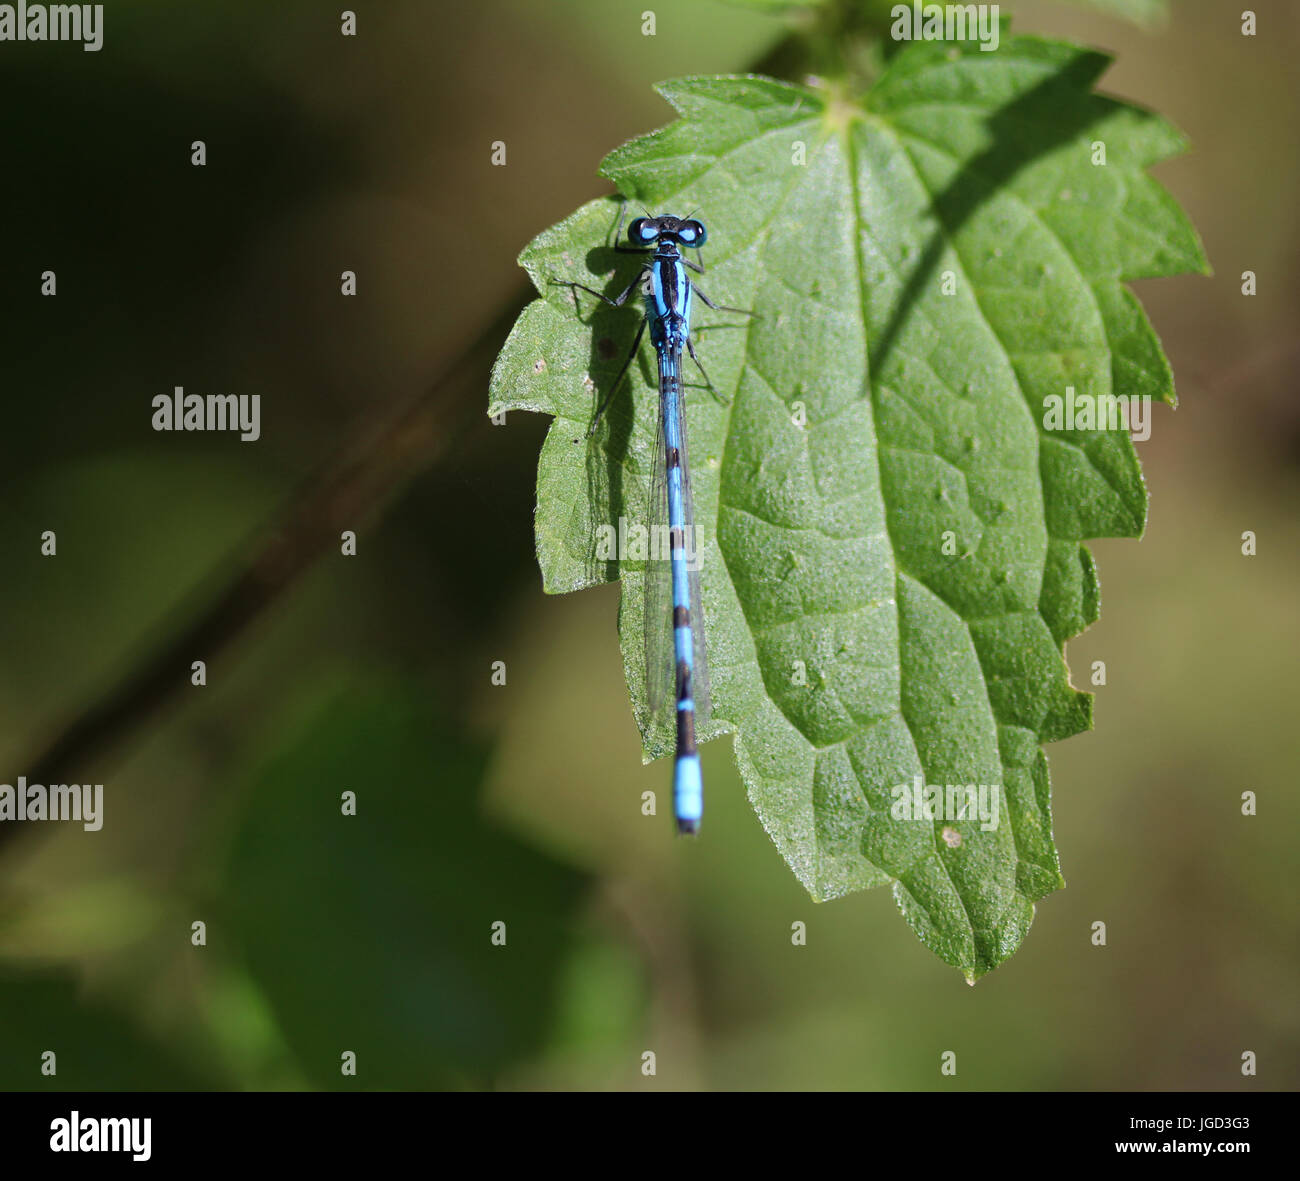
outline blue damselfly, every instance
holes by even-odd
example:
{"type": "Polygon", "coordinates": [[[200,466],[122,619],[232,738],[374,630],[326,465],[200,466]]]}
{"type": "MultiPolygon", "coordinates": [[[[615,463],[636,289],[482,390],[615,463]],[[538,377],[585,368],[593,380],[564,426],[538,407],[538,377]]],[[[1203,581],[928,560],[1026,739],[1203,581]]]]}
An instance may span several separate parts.
{"type": "Polygon", "coordinates": [[[703,550],[695,533],[681,370],[683,349],[690,355],[709,387],[720,398],[696,356],[691,331],[692,300],[696,295],[710,308],[753,315],[745,310],[714,304],[689,278],[688,271],[703,273],[702,262],[685,259],[682,249],[701,249],[708,235],[701,221],[668,215],[637,217],[628,225],[626,246],[618,243],[626,206],[615,234],[615,251],[651,256],[631,283],[614,299],[575,281],[560,284],[589,292],[613,307],[621,307],[640,284],[644,286],[645,311],[630,352],[598,408],[588,433],[589,439],[638,352],[647,324],[657,360],[660,400],[650,502],[652,517],[649,537],[659,537],[658,518],[666,515],[669,544],[668,561],[648,559],[645,578],[646,686],[651,713],[661,715],[669,705],[674,709],[676,738],[673,788],[674,810],[679,833],[697,833],[703,810],[702,775],[696,741],[696,722],[708,717],[709,694],[698,561],[689,560],[703,550]]]}

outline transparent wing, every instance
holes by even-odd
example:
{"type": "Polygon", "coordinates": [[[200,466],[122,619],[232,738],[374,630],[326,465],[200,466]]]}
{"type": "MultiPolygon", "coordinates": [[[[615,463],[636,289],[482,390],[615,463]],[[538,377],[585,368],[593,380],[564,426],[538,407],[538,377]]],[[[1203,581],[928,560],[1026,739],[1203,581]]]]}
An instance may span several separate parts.
{"type": "Polygon", "coordinates": [[[681,441],[680,449],[683,480],[684,516],[688,548],[690,608],[694,647],[693,689],[697,726],[709,719],[711,703],[710,684],[707,661],[705,631],[706,625],[701,586],[701,568],[705,539],[697,529],[691,487],[688,431],[686,423],[684,391],[677,401],[681,418],[678,434],[681,441]]]}
{"type": "Polygon", "coordinates": [[[645,670],[647,699],[656,729],[665,732],[675,726],[674,653],[672,618],[671,573],[667,540],[668,524],[668,499],[662,405],[654,417],[657,426],[652,459],[648,506],[648,549],[644,581],[644,619],[646,654],[645,670]]]}
{"type": "MultiPolygon", "coordinates": [[[[650,520],[649,550],[645,579],[646,684],[648,701],[657,728],[675,729],[675,653],[672,614],[671,568],[669,559],[668,498],[662,403],[657,425],[649,500],[650,520]]],[[[710,688],[706,655],[705,624],[700,575],[703,539],[697,532],[691,492],[689,451],[682,396],[676,398],[677,412],[681,417],[677,431],[683,481],[683,505],[688,564],[689,605],[694,651],[693,693],[697,725],[708,719],[710,708],[710,688]]]]}

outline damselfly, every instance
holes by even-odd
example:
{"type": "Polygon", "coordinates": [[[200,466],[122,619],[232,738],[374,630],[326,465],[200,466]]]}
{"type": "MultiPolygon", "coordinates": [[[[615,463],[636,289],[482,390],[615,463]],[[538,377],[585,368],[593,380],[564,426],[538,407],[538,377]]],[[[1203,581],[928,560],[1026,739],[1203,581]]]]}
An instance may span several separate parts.
{"type": "Polygon", "coordinates": [[[697,559],[702,549],[695,535],[681,372],[682,349],[690,355],[710,389],[718,396],[696,356],[691,333],[692,300],[695,294],[710,308],[752,315],[749,311],[714,304],[690,279],[687,272],[703,273],[703,262],[684,259],[682,249],[700,249],[706,242],[706,227],[698,220],[673,216],[637,217],[628,225],[627,245],[618,244],[625,208],[615,234],[616,251],[651,256],[622,294],[612,299],[582,284],[570,281],[562,285],[587,291],[614,307],[622,306],[640,283],[645,285],[645,311],[630,352],[596,412],[588,436],[593,435],[601,417],[637,354],[647,323],[657,359],[659,382],[659,410],[650,503],[652,514],[650,539],[658,537],[657,518],[666,513],[669,560],[647,560],[645,614],[647,695],[652,712],[661,716],[670,702],[675,708],[674,812],[680,833],[697,833],[703,810],[703,784],[696,738],[696,720],[708,718],[709,696],[698,560],[690,561],[689,545],[697,559]]]}

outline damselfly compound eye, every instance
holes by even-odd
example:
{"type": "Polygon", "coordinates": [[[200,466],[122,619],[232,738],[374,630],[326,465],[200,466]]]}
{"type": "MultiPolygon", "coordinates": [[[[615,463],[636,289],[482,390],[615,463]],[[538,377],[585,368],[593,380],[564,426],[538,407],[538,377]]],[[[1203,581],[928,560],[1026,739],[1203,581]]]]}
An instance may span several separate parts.
{"type": "Polygon", "coordinates": [[[659,234],[659,228],[652,219],[637,217],[628,226],[628,237],[630,242],[637,245],[644,245],[655,241],[659,234]]]}
{"type": "Polygon", "coordinates": [[[707,234],[705,227],[700,221],[692,219],[682,223],[677,232],[677,236],[682,244],[693,248],[702,246],[706,242],[707,234]]]}

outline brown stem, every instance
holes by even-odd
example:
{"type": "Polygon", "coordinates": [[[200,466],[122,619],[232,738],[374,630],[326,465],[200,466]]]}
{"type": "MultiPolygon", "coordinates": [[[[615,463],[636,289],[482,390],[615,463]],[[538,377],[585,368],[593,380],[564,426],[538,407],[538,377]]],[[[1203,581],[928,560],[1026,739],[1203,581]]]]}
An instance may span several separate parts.
{"type": "MultiPolygon", "coordinates": [[[[526,298],[524,291],[507,302],[485,331],[422,394],[397,407],[377,425],[347,432],[356,442],[343,448],[293,495],[270,526],[259,531],[248,547],[251,555],[199,617],[151,653],[64,726],[40,752],[20,765],[32,783],[60,782],[75,768],[84,767],[125,741],[184,689],[195,652],[209,662],[232,644],[326,552],[339,543],[341,531],[372,521],[411,479],[422,471],[460,435],[479,403],[466,402],[467,412],[456,418],[454,392],[468,375],[489,365],[526,298]]],[[[24,825],[14,822],[0,824],[0,847],[7,845],[24,825]]]]}

